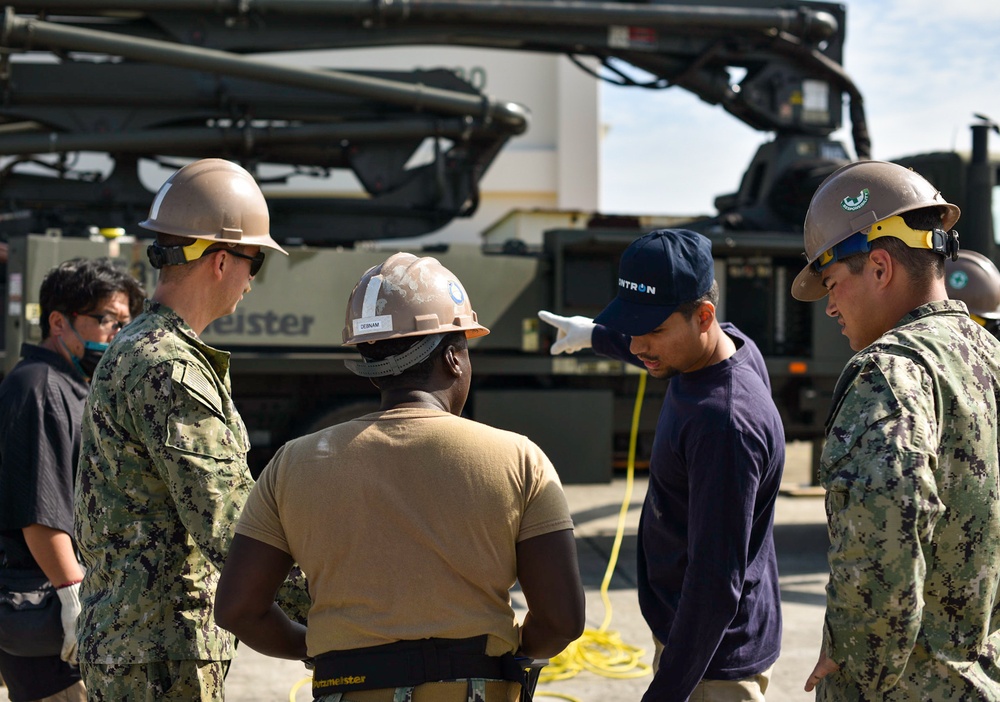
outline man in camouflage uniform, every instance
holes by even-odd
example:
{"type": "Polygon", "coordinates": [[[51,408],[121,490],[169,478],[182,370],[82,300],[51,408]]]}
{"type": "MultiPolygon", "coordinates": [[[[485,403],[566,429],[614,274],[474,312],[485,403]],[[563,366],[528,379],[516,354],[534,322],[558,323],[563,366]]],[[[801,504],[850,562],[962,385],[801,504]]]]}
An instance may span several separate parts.
{"type": "Polygon", "coordinates": [[[155,293],[140,316],[117,336],[95,373],[82,424],[82,447],[76,487],[75,529],[86,572],[81,588],[82,612],[78,625],[81,671],[92,700],[223,700],[223,678],[234,654],[234,637],[214,624],[212,608],[218,578],[239,516],[253,483],[245,460],[249,447],[246,429],[230,397],[229,354],[206,345],[198,336],[212,321],[233,312],[263,261],[262,246],[285,253],[270,236],[267,205],[252,176],[234,163],[206,158],[178,170],[158,192],[147,219],[139,225],[158,233],[148,252],[152,266],[162,268],[155,293]]]}
{"type": "Polygon", "coordinates": [[[835,391],[820,468],[828,518],[830,578],[820,659],[804,686],[822,700],[1000,700],[1000,462],[998,458],[998,404],[1000,400],[1000,343],[969,317],[964,302],[947,300],[943,259],[957,255],[957,234],[951,230],[960,211],[919,175],[895,164],[868,161],[848,165],[831,175],[815,193],[805,220],[806,268],[794,279],[792,295],[801,300],[817,300],[828,295],[826,314],[837,319],[856,354],[845,369],[835,391]]]}

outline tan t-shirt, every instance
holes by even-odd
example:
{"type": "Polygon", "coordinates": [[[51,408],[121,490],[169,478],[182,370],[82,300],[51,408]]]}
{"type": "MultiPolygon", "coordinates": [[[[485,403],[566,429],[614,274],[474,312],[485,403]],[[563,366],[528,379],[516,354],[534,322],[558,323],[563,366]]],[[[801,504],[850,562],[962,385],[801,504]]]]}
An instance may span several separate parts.
{"type": "Polygon", "coordinates": [[[517,626],[508,591],[516,581],[516,542],[573,526],[560,481],[550,461],[536,445],[523,436],[429,409],[397,409],[371,414],[292,441],[277,452],[254,488],[235,531],[288,552],[308,576],[312,605],[309,613],[307,641],[309,655],[433,637],[458,639],[488,634],[487,654],[500,655],[518,648],[517,626]]]}

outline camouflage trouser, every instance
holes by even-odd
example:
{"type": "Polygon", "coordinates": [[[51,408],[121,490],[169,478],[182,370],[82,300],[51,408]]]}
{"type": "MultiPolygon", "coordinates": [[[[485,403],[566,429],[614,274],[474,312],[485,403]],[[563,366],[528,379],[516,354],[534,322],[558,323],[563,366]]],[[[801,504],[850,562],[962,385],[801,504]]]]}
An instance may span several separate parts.
{"type": "Polygon", "coordinates": [[[296,564],[292,568],[276,594],[275,600],[279,606],[291,620],[306,626],[308,614],[311,604],[307,580],[300,567],[296,564]]]}
{"type": "Polygon", "coordinates": [[[520,697],[520,685],[511,682],[477,679],[464,681],[441,683],[428,683],[415,687],[405,687],[329,694],[314,698],[314,702],[516,702],[520,697]]]}
{"type": "Polygon", "coordinates": [[[80,660],[81,675],[87,688],[89,702],[224,702],[224,679],[231,661],[185,660],[173,660],[131,665],[96,665],[80,660]]]}

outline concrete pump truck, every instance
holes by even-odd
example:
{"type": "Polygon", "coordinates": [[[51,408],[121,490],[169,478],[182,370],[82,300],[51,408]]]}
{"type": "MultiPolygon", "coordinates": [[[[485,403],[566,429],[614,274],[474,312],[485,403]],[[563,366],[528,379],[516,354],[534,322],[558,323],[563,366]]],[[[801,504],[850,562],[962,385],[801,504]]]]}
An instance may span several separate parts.
{"type": "MultiPolygon", "coordinates": [[[[845,162],[870,155],[862,96],[842,67],[846,16],[840,3],[761,0],[678,1],[670,4],[560,0],[19,0],[6,7],[0,28],[0,238],[7,243],[5,348],[7,368],[16,362],[20,342],[39,340],[37,285],[49,267],[72,256],[117,256],[150,288],[154,279],[141,238],[93,236],[95,231],[136,233],[154,195],[139,176],[144,163],[175,167],[195,158],[214,156],[239,162],[257,175],[269,196],[273,235],[291,254],[266,262],[258,288],[233,316],[216,322],[204,333],[207,343],[232,351],[233,393],[252,437],[251,468],[256,474],[284,441],[369,410],[377,400],[366,382],[348,373],[342,362],[354,355],[341,346],[342,309],[359,274],[386,256],[366,244],[431,233],[478,207],[480,181],[504,146],[529,128],[529,109],[488,95],[450,70],[343,70],[275,64],[266,53],[326,50],[332,62],[342,48],[437,45],[563,54],[597,77],[630,87],[683,89],[771,136],[748,166],[737,192],[716,198],[717,214],[682,224],[711,237],[722,294],[720,314],[754,337],[767,359],[788,439],[820,441],[828,397],[850,350],[818,306],[795,303],[787,292],[802,253],[801,224],[811,195],[821,179],[845,162]],[[319,178],[348,171],[363,190],[357,198],[270,196],[277,172],[319,178]],[[107,173],[88,171],[79,155],[97,153],[112,161],[107,173]],[[854,153],[830,135],[841,127],[846,103],[854,153]],[[430,144],[430,157],[420,166],[410,166],[415,149],[430,144]]],[[[489,336],[473,342],[474,381],[468,411],[473,418],[526,433],[547,451],[566,482],[604,481],[625,451],[637,374],[589,354],[552,358],[535,312],[593,315],[614,295],[618,255],[641,231],[637,220],[594,217],[590,228],[547,231],[540,247],[512,241],[498,247],[452,245],[432,253],[464,281],[489,336]]],[[[996,166],[929,155],[914,160],[964,210],[962,244],[996,258],[988,195],[996,180],[996,166]]],[[[639,458],[647,454],[662,389],[652,385],[640,429],[639,458]]]]}

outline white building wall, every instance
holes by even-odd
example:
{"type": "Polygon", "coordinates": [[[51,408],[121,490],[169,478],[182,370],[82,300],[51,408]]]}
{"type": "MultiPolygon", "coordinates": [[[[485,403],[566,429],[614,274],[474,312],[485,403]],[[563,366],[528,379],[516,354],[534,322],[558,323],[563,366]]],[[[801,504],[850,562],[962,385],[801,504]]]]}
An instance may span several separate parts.
{"type": "Polygon", "coordinates": [[[598,211],[599,199],[600,155],[600,131],[598,101],[600,84],[597,80],[564,57],[557,59],[556,85],[558,91],[556,136],[557,186],[557,208],[569,210],[598,211]]]}
{"type": "MultiPolygon", "coordinates": [[[[413,241],[418,245],[454,242],[478,242],[482,231],[514,209],[597,209],[599,176],[598,82],[563,56],[525,52],[445,47],[405,47],[295,53],[273,56],[269,60],[301,66],[347,69],[402,70],[448,68],[455,70],[494,100],[516,102],[528,108],[531,117],[527,132],[511,139],[482,179],[480,204],[474,217],[457,219],[443,229],[413,241]]],[[[322,182],[299,177],[290,184],[291,189],[304,193],[342,196],[360,190],[350,177],[322,182]]],[[[409,246],[412,242],[396,239],[385,246],[409,246]]]]}

